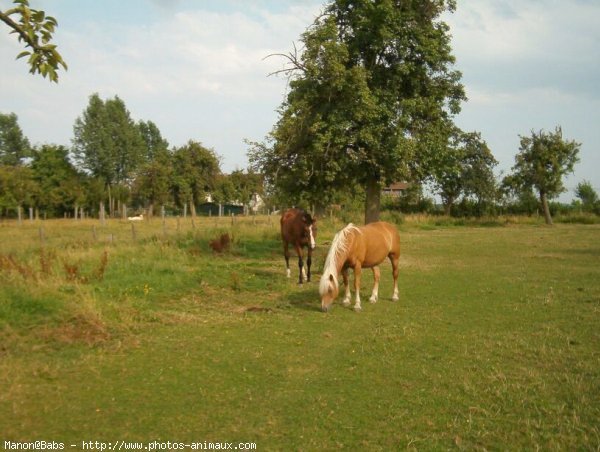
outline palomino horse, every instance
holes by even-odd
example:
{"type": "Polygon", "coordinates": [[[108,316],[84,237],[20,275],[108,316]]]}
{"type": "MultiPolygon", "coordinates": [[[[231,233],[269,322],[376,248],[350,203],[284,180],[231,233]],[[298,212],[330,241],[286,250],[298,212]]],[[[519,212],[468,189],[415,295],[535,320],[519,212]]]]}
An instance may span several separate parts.
{"type": "Polygon", "coordinates": [[[326,313],[339,293],[338,276],[342,272],[345,288],[345,297],[342,303],[346,306],[350,305],[351,295],[348,278],[348,269],[353,267],[354,273],[355,305],[354,310],[361,311],[360,290],[361,268],[373,268],[374,284],[370,300],[373,304],[377,301],[380,272],[378,265],[387,257],[391,260],[393,271],[393,292],[392,301],[398,301],[398,287],[397,282],[399,270],[400,242],[399,234],[395,226],[385,222],[376,222],[360,227],[349,224],[335,235],[325,262],[323,274],[320,281],[319,294],[320,292],[322,310],[326,313]]]}
{"type": "Polygon", "coordinates": [[[289,266],[289,244],[291,243],[294,247],[298,256],[299,276],[299,284],[303,284],[303,276],[304,272],[302,248],[307,245],[308,250],[306,280],[310,281],[311,274],[312,252],[316,245],[315,241],[317,232],[316,223],[316,219],[312,218],[310,214],[300,209],[293,208],[285,211],[281,218],[281,235],[283,242],[287,276],[289,278],[291,274],[289,266]]]}

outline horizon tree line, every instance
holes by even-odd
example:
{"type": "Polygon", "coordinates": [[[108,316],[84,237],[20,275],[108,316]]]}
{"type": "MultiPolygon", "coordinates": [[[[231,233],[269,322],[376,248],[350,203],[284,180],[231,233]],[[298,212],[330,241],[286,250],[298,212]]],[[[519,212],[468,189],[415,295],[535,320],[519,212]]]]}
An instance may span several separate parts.
{"type": "MultiPolygon", "coordinates": [[[[492,170],[498,163],[480,133],[458,130],[453,120],[467,99],[451,46],[450,28],[441,17],[456,10],[456,0],[428,0],[420,2],[373,2],[362,0],[328,0],[321,13],[300,37],[302,51],[269,55],[283,57],[286,67],[274,73],[288,76],[288,94],[279,109],[279,118],[264,142],[249,142],[250,180],[264,179],[265,190],[273,200],[288,204],[313,206],[318,213],[331,203],[350,195],[364,199],[365,224],[379,219],[382,187],[398,180],[408,181],[418,187],[428,183],[441,198],[448,216],[456,202],[475,201],[480,212],[508,197],[527,199],[535,189],[547,223],[552,223],[548,201],[564,191],[562,176],[573,172],[581,143],[563,139],[560,126],[554,132],[532,131],[529,137],[521,136],[521,146],[511,173],[498,183],[492,170]]],[[[104,101],[94,93],[85,112],[75,122],[72,149],[47,144],[32,150],[20,131],[14,114],[2,115],[7,127],[6,140],[15,146],[5,146],[1,163],[21,167],[14,172],[0,167],[2,203],[43,203],[57,208],[67,203],[91,203],[90,199],[106,196],[111,214],[124,202],[144,203],[152,213],[156,204],[189,205],[192,211],[202,195],[229,196],[238,189],[220,170],[219,155],[195,141],[171,150],[152,121],[135,123],[119,96],[104,101]],[[31,165],[20,165],[29,157],[31,165]],[[46,171],[55,164],[57,172],[46,171]]],[[[68,67],[50,40],[58,22],[41,10],[30,9],[27,0],[14,0],[14,8],[0,12],[0,18],[26,46],[17,58],[28,57],[30,71],[58,82],[57,69],[68,67]]],[[[577,187],[589,204],[589,187],[577,187]]]]}
{"type": "Polygon", "coordinates": [[[103,101],[97,94],[93,94],[83,114],[75,120],[73,144],[71,148],[55,144],[31,145],[19,126],[17,115],[0,113],[0,215],[14,214],[18,207],[34,207],[52,218],[71,214],[76,207],[84,208],[89,212],[98,213],[100,203],[106,203],[109,216],[119,216],[124,205],[153,214],[161,205],[179,211],[186,209],[194,216],[196,206],[204,202],[208,193],[216,203],[238,202],[247,203],[254,193],[263,194],[262,177],[251,170],[236,170],[226,175],[221,169],[221,158],[214,149],[207,148],[197,141],[190,140],[182,146],[171,147],[152,121],[134,121],[122,100],[118,96],[103,101]]]}

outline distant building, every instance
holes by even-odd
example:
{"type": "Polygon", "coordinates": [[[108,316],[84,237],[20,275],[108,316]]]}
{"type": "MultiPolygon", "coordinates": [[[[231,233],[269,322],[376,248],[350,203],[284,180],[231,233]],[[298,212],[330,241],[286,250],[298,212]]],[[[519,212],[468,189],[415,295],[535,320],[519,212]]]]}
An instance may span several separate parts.
{"type": "Polygon", "coordinates": [[[244,204],[238,200],[231,200],[227,202],[219,203],[215,202],[212,196],[209,192],[205,197],[205,202],[199,205],[197,209],[197,214],[204,215],[227,216],[232,214],[237,215],[245,215],[251,213],[257,213],[265,208],[265,203],[261,196],[257,193],[253,193],[248,203],[244,204]]]}
{"type": "Polygon", "coordinates": [[[265,204],[261,196],[257,193],[253,193],[249,202],[248,203],[249,210],[253,213],[256,213],[265,207],[265,204]]]}
{"type": "Polygon", "coordinates": [[[398,197],[402,195],[410,186],[410,183],[404,182],[395,182],[386,187],[382,188],[382,194],[387,196],[398,197]]]}

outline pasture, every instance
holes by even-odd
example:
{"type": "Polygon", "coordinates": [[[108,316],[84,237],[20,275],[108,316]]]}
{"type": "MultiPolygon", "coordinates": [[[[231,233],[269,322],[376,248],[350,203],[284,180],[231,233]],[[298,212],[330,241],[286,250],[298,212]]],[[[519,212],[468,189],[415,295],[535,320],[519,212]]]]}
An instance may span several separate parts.
{"type": "Polygon", "coordinates": [[[197,219],[195,225],[155,220],[136,223],[134,236],[130,223],[112,220],[104,226],[93,220],[66,220],[0,225],[0,440],[27,441],[38,439],[69,444],[85,441],[181,441],[256,442],[258,450],[383,450],[498,449],[591,450],[600,448],[600,225],[497,224],[489,227],[436,225],[434,221],[409,218],[399,226],[401,241],[399,302],[391,303],[392,288],[390,263],[382,265],[379,303],[370,305],[371,271],[364,272],[362,286],[363,312],[342,307],[340,297],[327,315],[319,311],[318,282],[331,238],[345,224],[338,220],[320,220],[311,283],[298,286],[295,266],[287,280],[277,218],[197,219]],[[224,232],[233,234],[232,248],[218,255],[209,250],[208,242],[224,232]]]}

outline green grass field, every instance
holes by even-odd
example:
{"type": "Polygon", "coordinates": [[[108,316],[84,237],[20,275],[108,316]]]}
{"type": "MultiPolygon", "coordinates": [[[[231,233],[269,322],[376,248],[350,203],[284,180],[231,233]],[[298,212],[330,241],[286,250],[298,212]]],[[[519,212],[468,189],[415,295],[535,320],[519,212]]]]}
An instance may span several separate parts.
{"type": "Polygon", "coordinates": [[[368,304],[372,280],[368,271],[363,278],[361,314],[341,306],[339,298],[329,314],[320,313],[318,279],[331,237],[344,223],[321,220],[313,266],[314,282],[297,286],[295,258],[290,281],[286,279],[276,220],[259,219],[197,219],[194,230],[188,222],[169,220],[164,230],[160,220],[136,225],[135,241],[129,224],[113,220],[103,227],[96,221],[51,221],[18,226],[14,223],[0,223],[0,442],[43,440],[72,444],[84,441],[256,442],[258,450],[448,450],[597,450],[600,446],[600,225],[559,225],[551,228],[535,224],[496,223],[489,227],[444,225],[423,219],[405,221],[400,227],[402,246],[399,303],[391,303],[391,266],[383,264],[379,303],[368,304]],[[207,242],[226,230],[235,236],[231,251],[215,256],[207,242]]]}

